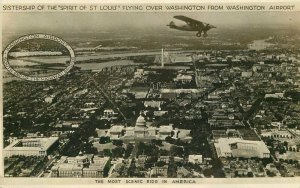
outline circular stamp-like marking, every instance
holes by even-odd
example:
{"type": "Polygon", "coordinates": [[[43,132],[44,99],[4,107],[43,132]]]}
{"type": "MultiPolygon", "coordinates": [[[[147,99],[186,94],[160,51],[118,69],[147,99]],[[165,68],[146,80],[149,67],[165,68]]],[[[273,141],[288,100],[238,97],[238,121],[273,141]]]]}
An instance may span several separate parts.
{"type": "Polygon", "coordinates": [[[32,34],[23,36],[15,40],[8,45],[5,49],[3,53],[3,63],[6,69],[15,76],[19,78],[24,79],[30,81],[47,81],[56,79],[64,75],[71,70],[74,65],[75,61],[75,54],[73,50],[69,44],[63,40],[55,36],[47,34],[43,34],[37,33],[39,34],[32,34]],[[22,42],[30,40],[34,40],[32,39],[41,39],[50,40],[58,43],[62,45],[68,50],[70,57],[69,65],[63,70],[61,72],[48,76],[38,76],[40,77],[34,76],[28,76],[14,70],[9,63],[8,56],[9,53],[12,48],[22,42]]]}

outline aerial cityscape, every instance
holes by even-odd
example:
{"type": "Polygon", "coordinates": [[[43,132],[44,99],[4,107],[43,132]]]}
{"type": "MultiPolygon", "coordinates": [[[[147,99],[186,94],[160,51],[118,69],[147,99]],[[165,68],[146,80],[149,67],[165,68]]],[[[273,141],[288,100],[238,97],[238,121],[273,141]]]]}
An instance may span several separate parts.
{"type": "MultiPolygon", "coordinates": [[[[76,15],[79,20],[88,20],[80,26],[73,27],[74,23],[62,24],[69,16],[53,15],[48,22],[53,27],[52,22],[57,24],[55,28],[34,26],[44,21],[45,15],[18,25],[3,27],[3,48],[11,42],[22,35],[34,33],[49,33],[66,40],[76,53],[75,66],[65,75],[55,80],[40,82],[35,82],[18,79],[3,67],[3,147],[4,177],[77,178],[248,178],[295,177],[300,176],[300,42],[299,13],[283,14],[280,19],[272,20],[272,13],[265,13],[256,14],[247,24],[228,13],[210,13],[210,17],[199,14],[183,14],[179,17],[187,22],[208,23],[200,32],[188,32],[170,23],[177,14],[168,13],[160,14],[114,14],[109,18],[101,14],[87,15],[83,13],[76,15]],[[129,22],[133,18],[138,20],[134,23],[129,22]]],[[[61,46],[39,40],[22,42],[10,52],[10,64],[14,69],[27,75],[50,75],[63,69],[69,61],[67,51],[61,46]]],[[[17,23],[21,19],[7,12],[3,20],[15,19],[17,23]]],[[[242,13],[241,18],[246,22],[250,13],[242,13]]],[[[34,14],[28,13],[27,18],[31,20],[34,14]]]]}

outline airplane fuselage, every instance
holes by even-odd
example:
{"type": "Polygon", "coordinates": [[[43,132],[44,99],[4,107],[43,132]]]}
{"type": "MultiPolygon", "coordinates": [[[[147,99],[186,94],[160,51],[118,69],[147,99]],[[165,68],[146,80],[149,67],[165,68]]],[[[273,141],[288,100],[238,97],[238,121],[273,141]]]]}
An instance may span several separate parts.
{"type": "Polygon", "coordinates": [[[177,25],[172,21],[166,26],[168,26],[172,29],[174,29],[184,31],[197,31],[197,32],[196,36],[201,38],[202,32],[204,37],[207,37],[207,31],[213,28],[217,28],[215,26],[196,20],[192,19],[188,17],[179,15],[180,16],[175,16],[173,17],[182,21],[186,22],[186,24],[184,25],[177,25]]]}

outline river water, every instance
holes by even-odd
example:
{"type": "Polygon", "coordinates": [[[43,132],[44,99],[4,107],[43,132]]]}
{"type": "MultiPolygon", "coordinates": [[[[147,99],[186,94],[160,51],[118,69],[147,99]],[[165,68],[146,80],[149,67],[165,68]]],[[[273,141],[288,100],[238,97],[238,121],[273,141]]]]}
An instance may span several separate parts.
{"type": "MultiPolygon", "coordinates": [[[[44,56],[42,57],[24,57],[10,60],[9,63],[13,69],[14,67],[14,69],[22,74],[23,74],[28,71],[31,71],[35,68],[32,69],[29,67],[34,66],[46,64],[59,64],[66,65],[63,67],[55,67],[55,65],[54,65],[50,67],[62,69],[67,66],[66,61],[68,61],[70,57],[64,56],[44,56]]],[[[97,63],[95,59],[95,62],[87,63],[78,63],[77,65],[75,61],[75,66],[81,68],[81,70],[102,70],[103,68],[115,66],[126,65],[134,65],[139,64],[129,60],[117,60],[102,62],[97,63]]],[[[18,78],[16,78],[12,75],[3,67],[3,81],[4,83],[9,82],[14,80],[18,80],[18,78]]],[[[80,61],[81,60],[91,60],[90,56],[79,56],[80,61]]],[[[54,74],[59,72],[59,70],[57,70],[54,74]]],[[[111,56],[114,57],[116,56],[111,56]]]]}

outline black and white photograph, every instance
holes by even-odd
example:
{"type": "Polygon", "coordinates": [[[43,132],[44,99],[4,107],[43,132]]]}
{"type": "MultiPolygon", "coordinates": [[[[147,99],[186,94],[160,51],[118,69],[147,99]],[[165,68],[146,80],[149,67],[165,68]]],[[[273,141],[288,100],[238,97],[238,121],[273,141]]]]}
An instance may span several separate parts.
{"type": "MultiPolygon", "coordinates": [[[[98,8],[108,12],[84,12],[68,11],[73,7],[65,7],[66,11],[41,12],[33,11],[13,12],[21,10],[31,10],[30,6],[7,5],[2,7],[6,11],[2,12],[2,137],[2,157],[4,178],[52,179],[81,178],[91,178],[112,183],[120,178],[132,181],[166,181],[171,178],[173,183],[194,183],[198,179],[279,178],[298,178],[300,174],[300,11],[292,11],[293,5],[274,6],[275,11],[268,11],[272,6],[259,7],[242,3],[239,7],[223,5],[211,6],[212,10],[232,9],[237,11],[200,11],[210,6],[170,6],[167,11],[139,12],[144,6],[109,5],[98,8]],[[117,8],[130,11],[113,11],[117,8]]],[[[160,9],[153,6],[152,10],[160,9]]]]}

